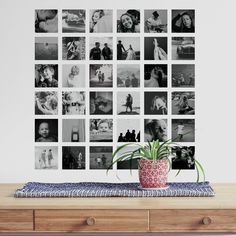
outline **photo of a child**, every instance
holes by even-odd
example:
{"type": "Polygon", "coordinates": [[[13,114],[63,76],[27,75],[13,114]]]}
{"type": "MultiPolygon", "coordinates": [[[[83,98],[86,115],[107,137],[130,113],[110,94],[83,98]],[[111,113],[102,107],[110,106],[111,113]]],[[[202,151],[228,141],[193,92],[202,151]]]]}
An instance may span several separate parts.
{"type": "Polygon", "coordinates": [[[90,122],[90,141],[95,142],[111,142],[113,139],[113,120],[111,119],[91,119],[90,122]]]}
{"type": "Polygon", "coordinates": [[[35,67],[35,87],[58,87],[58,65],[52,64],[36,64],[35,67]]]}
{"type": "Polygon", "coordinates": [[[57,92],[52,91],[48,92],[50,91],[44,92],[35,92],[35,114],[38,115],[57,115],[58,113],[58,99],[57,92]]]}
{"type": "Polygon", "coordinates": [[[35,119],[35,141],[38,142],[57,142],[58,140],[58,120],[56,119],[35,119]]]}

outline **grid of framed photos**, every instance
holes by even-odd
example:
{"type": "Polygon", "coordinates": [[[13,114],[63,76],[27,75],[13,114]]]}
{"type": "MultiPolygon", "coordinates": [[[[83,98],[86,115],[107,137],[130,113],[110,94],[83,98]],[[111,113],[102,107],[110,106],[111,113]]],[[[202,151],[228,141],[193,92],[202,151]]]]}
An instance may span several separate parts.
{"type": "MultiPolygon", "coordinates": [[[[35,9],[35,69],[34,93],[35,111],[35,169],[90,170],[100,169],[105,171],[112,162],[112,152],[120,145],[128,142],[141,143],[158,139],[162,142],[172,138],[181,145],[173,148],[172,169],[194,169],[195,141],[195,9],[155,9],[151,10],[139,9],[69,9],[35,9]]],[[[137,160],[119,162],[113,166],[113,170],[137,169],[137,160]]],[[[135,148],[130,145],[127,149],[135,148]]]]}

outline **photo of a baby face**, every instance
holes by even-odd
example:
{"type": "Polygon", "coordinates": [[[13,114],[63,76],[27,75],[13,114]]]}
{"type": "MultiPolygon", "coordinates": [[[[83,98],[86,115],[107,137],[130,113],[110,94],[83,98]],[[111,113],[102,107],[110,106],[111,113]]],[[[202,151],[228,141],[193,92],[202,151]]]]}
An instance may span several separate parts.
{"type": "Polygon", "coordinates": [[[98,127],[98,130],[101,132],[107,132],[109,130],[109,126],[108,123],[104,122],[102,123],[100,123],[98,127]]]}
{"type": "Polygon", "coordinates": [[[49,127],[48,123],[41,123],[39,127],[39,132],[38,132],[43,138],[47,138],[49,134],[49,127]]]}

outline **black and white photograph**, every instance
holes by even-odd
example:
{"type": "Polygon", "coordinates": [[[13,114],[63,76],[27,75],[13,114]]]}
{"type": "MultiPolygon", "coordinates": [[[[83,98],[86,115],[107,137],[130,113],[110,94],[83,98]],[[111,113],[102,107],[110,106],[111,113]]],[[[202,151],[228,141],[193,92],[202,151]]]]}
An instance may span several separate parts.
{"type": "Polygon", "coordinates": [[[113,93],[111,92],[90,92],[90,115],[112,115],[113,113],[113,93]]]}
{"type": "Polygon", "coordinates": [[[168,111],[167,106],[167,100],[168,102],[167,96],[167,92],[144,92],[144,114],[147,115],[151,114],[162,115],[167,115],[168,111]]]}
{"type": "Polygon", "coordinates": [[[63,146],[62,149],[62,169],[64,170],[68,169],[67,170],[71,169],[84,170],[85,168],[86,159],[85,148],[84,146],[63,146]]]}
{"type": "Polygon", "coordinates": [[[195,120],[193,119],[172,119],[172,140],[176,142],[194,142],[195,140],[195,120]]]}
{"type": "MultiPolygon", "coordinates": [[[[122,170],[122,169],[125,170],[130,170],[134,169],[132,170],[138,169],[138,162],[139,158],[132,158],[134,159],[119,161],[117,163],[117,169],[122,170]]],[[[126,146],[126,147],[118,152],[116,157],[118,158],[123,155],[127,153],[131,152],[137,149],[139,147],[135,146],[126,146]]]]}
{"type": "Polygon", "coordinates": [[[112,37],[92,37],[91,39],[90,37],[89,46],[90,52],[89,56],[90,60],[112,60],[113,56],[113,41],[112,37]]]}
{"type": "Polygon", "coordinates": [[[159,142],[163,142],[167,141],[168,135],[168,131],[167,126],[168,128],[167,119],[145,119],[144,122],[144,141],[147,142],[149,141],[150,142],[157,140],[161,141],[159,142]]]}
{"type": "Polygon", "coordinates": [[[62,87],[67,88],[85,88],[86,82],[86,72],[85,65],[83,64],[65,64],[63,65],[62,66],[62,87]]]}
{"type": "Polygon", "coordinates": [[[195,87],[195,65],[193,64],[172,64],[172,87],[195,87]]]}
{"type": "Polygon", "coordinates": [[[35,37],[35,60],[58,60],[58,38],[56,37],[35,37]]]}
{"type": "Polygon", "coordinates": [[[144,40],[144,59],[147,60],[166,60],[168,59],[167,52],[168,45],[167,47],[167,37],[145,37],[144,40]]]}
{"type": "Polygon", "coordinates": [[[187,91],[189,92],[181,92],[177,91],[179,92],[172,92],[172,114],[175,115],[194,115],[195,113],[195,92],[187,91]]]}
{"type": "Polygon", "coordinates": [[[113,11],[108,9],[92,9],[94,10],[90,10],[89,23],[89,27],[90,33],[112,33],[113,31],[113,11]]]}
{"type": "Polygon", "coordinates": [[[65,60],[85,60],[86,56],[85,43],[85,37],[63,37],[62,40],[62,59],[65,60]]]}
{"type": "Polygon", "coordinates": [[[195,169],[195,147],[193,146],[175,146],[173,147],[172,148],[172,156],[173,156],[171,160],[172,164],[171,168],[174,170],[182,170],[180,169],[189,170],[195,169]]]}
{"type": "Polygon", "coordinates": [[[172,60],[194,60],[195,58],[195,38],[193,37],[172,37],[172,60]]]}
{"type": "Polygon", "coordinates": [[[39,169],[43,170],[54,169],[58,169],[58,147],[54,146],[36,146],[35,149],[35,169],[39,170],[39,169]]]}
{"type": "Polygon", "coordinates": [[[90,72],[89,76],[90,82],[90,87],[113,87],[113,65],[111,64],[90,64],[89,69],[90,67],[90,72]]]}
{"type": "Polygon", "coordinates": [[[113,140],[113,120],[111,119],[90,119],[90,142],[112,142],[113,140]]]}
{"type": "Polygon", "coordinates": [[[167,64],[145,64],[144,67],[144,87],[165,87],[166,89],[168,82],[167,80],[168,76],[168,69],[167,64]]]}
{"type": "Polygon", "coordinates": [[[140,87],[140,65],[136,64],[118,64],[117,67],[117,87],[122,88],[135,88],[140,87]]]}
{"type": "MultiPolygon", "coordinates": [[[[91,146],[90,149],[90,169],[108,169],[108,167],[110,167],[112,163],[112,156],[113,148],[110,146],[91,146]]],[[[111,168],[112,170],[112,167],[111,168]]]]}
{"type": "Polygon", "coordinates": [[[164,10],[155,9],[151,10],[145,10],[144,13],[144,32],[147,33],[167,33],[167,10],[164,10]]]}
{"type": "Polygon", "coordinates": [[[35,142],[57,142],[58,140],[58,119],[35,119],[35,142]]]}
{"type": "Polygon", "coordinates": [[[140,38],[138,37],[118,37],[117,40],[117,60],[140,60],[140,38]]]}
{"type": "Polygon", "coordinates": [[[47,87],[51,87],[55,88],[58,87],[58,65],[56,64],[36,64],[35,67],[35,86],[36,88],[47,87]]]}
{"type": "Polygon", "coordinates": [[[85,142],[85,119],[63,119],[62,122],[62,141],[65,142],[85,142]]]}
{"type": "Polygon", "coordinates": [[[179,9],[177,10],[172,10],[172,33],[194,33],[195,31],[195,10],[190,9],[179,9]]]}
{"type": "Polygon", "coordinates": [[[62,114],[65,115],[85,115],[86,113],[85,96],[85,92],[72,91],[68,91],[66,92],[62,92],[62,114]]]}
{"type": "Polygon", "coordinates": [[[85,10],[81,9],[66,9],[62,10],[62,32],[65,33],[85,33],[86,14],[85,10]]]}
{"type": "Polygon", "coordinates": [[[54,9],[39,9],[35,10],[35,32],[38,33],[57,33],[58,31],[58,10],[54,9]]]}
{"type": "Polygon", "coordinates": [[[117,10],[117,32],[120,33],[140,33],[140,10],[134,9],[128,9],[126,10],[117,10]]]}
{"type": "Polygon", "coordinates": [[[57,115],[58,113],[58,96],[57,92],[53,91],[37,91],[39,92],[35,92],[35,115],[57,115]]]}
{"type": "Polygon", "coordinates": [[[131,91],[126,92],[117,92],[117,114],[120,115],[139,115],[140,113],[140,92],[133,91],[131,91]]]}
{"type": "Polygon", "coordinates": [[[117,119],[117,142],[140,142],[140,119],[117,119]]]}

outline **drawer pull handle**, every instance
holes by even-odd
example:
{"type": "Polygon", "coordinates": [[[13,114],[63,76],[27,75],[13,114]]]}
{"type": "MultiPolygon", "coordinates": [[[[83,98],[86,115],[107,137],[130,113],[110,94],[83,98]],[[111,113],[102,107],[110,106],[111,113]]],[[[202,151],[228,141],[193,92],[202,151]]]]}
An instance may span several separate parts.
{"type": "Polygon", "coordinates": [[[96,222],[95,218],[91,217],[88,217],[86,221],[87,225],[92,226],[93,224],[94,226],[96,222]]]}
{"type": "Polygon", "coordinates": [[[202,223],[205,225],[207,225],[211,224],[212,221],[210,217],[205,217],[202,219],[202,223]]]}

